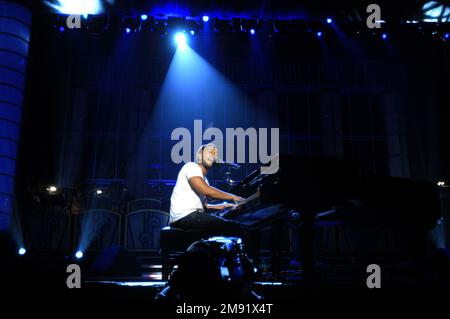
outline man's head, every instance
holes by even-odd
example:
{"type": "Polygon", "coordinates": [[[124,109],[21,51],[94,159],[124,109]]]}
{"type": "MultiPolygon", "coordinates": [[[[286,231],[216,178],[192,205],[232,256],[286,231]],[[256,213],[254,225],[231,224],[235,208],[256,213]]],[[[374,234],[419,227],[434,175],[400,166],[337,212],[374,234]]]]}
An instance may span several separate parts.
{"type": "Polygon", "coordinates": [[[207,143],[209,144],[202,145],[198,150],[196,154],[196,163],[201,164],[206,168],[208,168],[212,167],[217,160],[218,158],[218,154],[216,145],[211,143],[207,143]]]}

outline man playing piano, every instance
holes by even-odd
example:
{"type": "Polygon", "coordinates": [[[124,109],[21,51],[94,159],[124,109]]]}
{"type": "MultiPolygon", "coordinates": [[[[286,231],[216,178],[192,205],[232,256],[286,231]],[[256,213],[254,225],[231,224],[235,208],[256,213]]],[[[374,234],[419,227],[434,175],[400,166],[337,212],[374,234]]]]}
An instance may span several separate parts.
{"type": "Polygon", "coordinates": [[[214,144],[210,143],[200,147],[196,154],[196,162],[190,162],[185,164],[181,169],[178,175],[176,183],[171,196],[170,217],[169,223],[171,227],[185,229],[200,230],[204,230],[207,235],[212,235],[235,236],[242,237],[242,232],[238,224],[206,213],[204,208],[219,210],[234,206],[245,199],[240,197],[220,190],[209,185],[206,175],[208,171],[217,162],[217,148],[214,144]],[[218,205],[212,205],[207,203],[207,198],[217,199],[231,202],[218,205]]]}

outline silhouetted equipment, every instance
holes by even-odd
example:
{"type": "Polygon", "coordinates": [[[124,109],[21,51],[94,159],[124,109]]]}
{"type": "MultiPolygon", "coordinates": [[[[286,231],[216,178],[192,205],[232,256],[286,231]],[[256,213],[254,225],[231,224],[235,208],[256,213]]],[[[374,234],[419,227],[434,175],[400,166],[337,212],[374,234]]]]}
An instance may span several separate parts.
{"type": "Polygon", "coordinates": [[[166,226],[161,230],[160,235],[160,242],[162,261],[162,279],[167,280],[172,269],[173,263],[174,258],[181,256],[192,243],[199,240],[204,239],[209,236],[204,231],[194,230],[189,230],[174,228],[170,226],[166,226]]]}
{"type": "MultiPolygon", "coordinates": [[[[251,173],[233,188],[231,192],[243,197],[247,197],[259,191],[259,196],[238,208],[227,209],[214,213],[218,216],[257,228],[269,225],[277,225],[276,221],[283,218],[293,210],[300,212],[300,243],[304,260],[304,269],[312,266],[313,225],[320,221],[337,221],[405,227],[412,230],[411,235],[419,238],[435,225],[441,214],[437,186],[433,183],[388,176],[368,176],[362,174],[355,162],[334,158],[319,158],[285,155],[280,155],[279,160],[279,170],[273,174],[261,174],[259,169],[251,173]]],[[[275,272],[279,271],[279,267],[275,266],[275,272]]]]}
{"type": "Polygon", "coordinates": [[[254,267],[243,251],[242,239],[235,237],[212,237],[205,240],[197,241],[190,245],[180,259],[177,270],[176,269],[170,279],[168,287],[159,294],[158,298],[166,300],[225,300],[229,300],[233,298],[237,300],[257,300],[261,298],[250,290],[248,285],[254,276],[254,267]]]}
{"type": "Polygon", "coordinates": [[[114,246],[103,249],[89,268],[89,276],[96,277],[133,277],[141,275],[139,262],[134,255],[122,246],[114,246]]]}

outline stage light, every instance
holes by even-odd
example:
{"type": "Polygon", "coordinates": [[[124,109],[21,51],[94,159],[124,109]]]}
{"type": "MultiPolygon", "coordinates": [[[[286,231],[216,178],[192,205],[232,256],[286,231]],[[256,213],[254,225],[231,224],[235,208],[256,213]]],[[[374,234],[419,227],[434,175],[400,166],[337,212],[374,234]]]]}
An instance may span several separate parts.
{"type": "Polygon", "coordinates": [[[60,26],[59,30],[61,31],[59,32],[64,32],[65,30],[66,29],[62,26],[60,26]]]}
{"type": "Polygon", "coordinates": [[[47,190],[49,194],[53,194],[57,192],[57,190],[58,190],[56,186],[51,185],[45,189],[47,190]]]}
{"type": "Polygon", "coordinates": [[[230,278],[230,274],[228,268],[229,267],[222,266],[221,268],[220,266],[221,275],[223,278],[227,278],[230,279],[229,276],[230,278]]]}
{"type": "Polygon", "coordinates": [[[187,45],[187,40],[185,34],[182,32],[177,32],[175,35],[175,41],[179,49],[185,49],[187,45]]]}
{"type": "Polygon", "coordinates": [[[322,32],[320,31],[317,32],[317,37],[321,38],[320,37],[322,36],[322,32]]]}
{"type": "Polygon", "coordinates": [[[55,10],[56,12],[64,14],[76,14],[83,15],[92,14],[96,15],[101,14],[104,10],[103,6],[102,1],[98,0],[57,0],[56,4],[49,1],[44,1],[45,4],[55,10]]]}
{"type": "Polygon", "coordinates": [[[328,24],[331,24],[333,22],[332,18],[327,18],[327,20],[326,20],[328,24]]]}
{"type": "Polygon", "coordinates": [[[96,192],[97,195],[99,195],[103,194],[103,191],[101,189],[97,189],[96,192]]]}
{"type": "Polygon", "coordinates": [[[292,26],[291,21],[285,20],[274,20],[273,23],[273,27],[274,33],[288,33],[292,30],[292,26]]]}
{"type": "Polygon", "coordinates": [[[206,16],[206,15],[202,17],[203,22],[208,22],[209,20],[209,16],[206,16]]]}
{"type": "Polygon", "coordinates": [[[81,259],[83,256],[84,255],[82,251],[77,251],[75,255],[76,258],[81,259]]]}
{"type": "Polygon", "coordinates": [[[427,22],[448,22],[448,20],[450,16],[450,9],[447,4],[444,3],[444,1],[428,1],[423,5],[422,10],[421,9],[423,15],[422,17],[422,21],[427,22]]]}
{"type": "Polygon", "coordinates": [[[201,27],[199,23],[199,22],[194,19],[189,19],[185,21],[185,26],[184,30],[188,31],[191,36],[193,36],[199,32],[200,29],[201,31],[201,27]]]}
{"type": "Polygon", "coordinates": [[[387,34],[385,33],[382,34],[382,39],[385,40],[387,39],[387,34]]]}
{"type": "Polygon", "coordinates": [[[140,17],[142,21],[146,21],[148,19],[148,15],[144,14],[143,13],[140,17]]]}
{"type": "Polygon", "coordinates": [[[450,36],[449,33],[445,33],[444,37],[445,39],[449,39],[450,36]]]}
{"type": "Polygon", "coordinates": [[[124,16],[122,19],[121,24],[121,28],[128,34],[132,32],[136,32],[140,30],[143,23],[139,17],[133,16],[124,16]]]}
{"type": "Polygon", "coordinates": [[[18,252],[19,255],[25,255],[26,251],[26,249],[22,247],[22,248],[19,249],[18,252]]]}
{"type": "Polygon", "coordinates": [[[259,20],[251,19],[233,19],[234,28],[236,29],[240,29],[240,31],[244,32],[248,32],[252,35],[255,35],[257,30],[260,26],[260,22],[259,20]]]}
{"type": "Polygon", "coordinates": [[[445,187],[446,185],[447,184],[443,181],[438,181],[437,184],[438,187],[445,187]]]}

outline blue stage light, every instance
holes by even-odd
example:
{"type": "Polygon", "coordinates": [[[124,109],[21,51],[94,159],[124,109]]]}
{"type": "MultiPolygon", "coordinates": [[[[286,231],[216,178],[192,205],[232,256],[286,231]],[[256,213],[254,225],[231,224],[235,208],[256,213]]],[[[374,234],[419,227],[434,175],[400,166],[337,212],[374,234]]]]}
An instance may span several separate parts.
{"type": "Polygon", "coordinates": [[[65,30],[66,29],[62,26],[60,26],[59,30],[61,31],[59,32],[64,32],[65,30]]]}
{"type": "Polygon", "coordinates": [[[382,39],[385,40],[387,39],[387,34],[385,33],[382,34],[382,39]]]}
{"type": "Polygon", "coordinates": [[[148,15],[144,14],[143,15],[142,13],[141,18],[142,21],[146,21],[148,19],[148,15]]]}
{"type": "Polygon", "coordinates": [[[250,34],[253,35],[255,34],[255,29],[251,28],[253,29],[250,29],[250,34]]]}
{"type": "Polygon", "coordinates": [[[326,20],[328,24],[331,24],[333,22],[332,18],[327,18],[327,20],[326,20]]]}
{"type": "Polygon", "coordinates": [[[450,36],[449,33],[445,33],[444,37],[445,39],[449,39],[450,36]]]}
{"type": "Polygon", "coordinates": [[[127,27],[125,30],[125,31],[127,34],[131,33],[131,29],[127,27]]]}
{"type": "Polygon", "coordinates": [[[22,247],[22,248],[19,249],[18,254],[21,255],[25,255],[26,251],[26,249],[22,247]]]}
{"type": "Polygon", "coordinates": [[[196,35],[195,34],[195,31],[194,30],[190,30],[191,37],[192,36],[196,35]]]}
{"type": "Polygon", "coordinates": [[[208,22],[209,20],[209,16],[206,16],[206,15],[202,17],[203,22],[208,22]]]}
{"type": "Polygon", "coordinates": [[[83,256],[84,255],[82,251],[77,251],[75,255],[76,258],[81,259],[83,256]]]}
{"type": "Polygon", "coordinates": [[[317,37],[321,38],[320,37],[322,36],[322,32],[320,31],[317,32],[317,37]]]}
{"type": "Polygon", "coordinates": [[[88,14],[92,14],[97,15],[103,13],[104,9],[102,1],[98,0],[82,0],[84,1],[76,0],[78,1],[72,0],[59,0],[51,2],[49,1],[44,1],[45,4],[55,10],[56,12],[64,14],[77,14],[82,15],[87,17],[88,14]]]}
{"type": "Polygon", "coordinates": [[[187,45],[187,40],[185,34],[182,32],[177,32],[175,35],[175,41],[179,49],[185,49],[187,45]]]}

